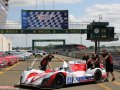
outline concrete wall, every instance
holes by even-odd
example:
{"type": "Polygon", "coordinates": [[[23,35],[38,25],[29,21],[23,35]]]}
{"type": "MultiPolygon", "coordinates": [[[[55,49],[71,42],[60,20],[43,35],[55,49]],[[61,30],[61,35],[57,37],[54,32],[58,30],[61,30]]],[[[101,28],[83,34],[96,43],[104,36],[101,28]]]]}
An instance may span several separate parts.
{"type": "Polygon", "coordinates": [[[0,34],[0,51],[11,51],[12,49],[12,40],[5,37],[4,35],[0,34]]]}
{"type": "Polygon", "coordinates": [[[0,0],[0,29],[3,29],[6,22],[8,11],[8,2],[5,0],[0,0]]]}

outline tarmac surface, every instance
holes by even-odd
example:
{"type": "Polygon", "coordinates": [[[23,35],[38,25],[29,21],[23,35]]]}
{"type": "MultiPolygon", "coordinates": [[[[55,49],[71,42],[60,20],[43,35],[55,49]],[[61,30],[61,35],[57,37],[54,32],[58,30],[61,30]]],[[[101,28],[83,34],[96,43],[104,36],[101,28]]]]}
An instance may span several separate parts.
{"type": "MultiPolygon", "coordinates": [[[[17,87],[17,86],[19,82],[20,76],[23,70],[27,69],[29,65],[30,66],[31,65],[33,60],[35,59],[33,57],[32,59],[25,61],[21,61],[16,64],[12,66],[10,66],[0,70],[0,90],[38,90],[40,89],[29,87],[21,88],[17,87]]],[[[115,70],[114,72],[116,79],[115,81],[111,81],[111,74],[109,80],[110,80],[109,82],[95,83],[82,83],[73,85],[65,86],[65,87],[58,90],[120,90],[120,70],[115,70]]],[[[55,59],[51,62],[52,68],[61,66],[62,64],[63,63],[58,60],[55,59]]],[[[39,63],[42,58],[41,57],[37,57],[39,58],[35,58],[37,59],[33,66],[33,68],[39,69],[39,63]]],[[[58,55],[58,57],[63,58],[66,60],[68,60],[71,58],[65,58],[67,57],[63,56],[58,55]]]]}

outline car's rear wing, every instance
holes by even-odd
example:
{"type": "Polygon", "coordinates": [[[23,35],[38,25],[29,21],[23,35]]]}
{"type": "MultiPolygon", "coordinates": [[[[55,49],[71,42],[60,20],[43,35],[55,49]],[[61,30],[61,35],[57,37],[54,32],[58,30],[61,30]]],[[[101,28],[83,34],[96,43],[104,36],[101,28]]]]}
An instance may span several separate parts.
{"type": "Polygon", "coordinates": [[[71,64],[75,64],[86,63],[86,61],[84,60],[78,59],[74,59],[76,60],[72,60],[67,63],[71,64]]]}

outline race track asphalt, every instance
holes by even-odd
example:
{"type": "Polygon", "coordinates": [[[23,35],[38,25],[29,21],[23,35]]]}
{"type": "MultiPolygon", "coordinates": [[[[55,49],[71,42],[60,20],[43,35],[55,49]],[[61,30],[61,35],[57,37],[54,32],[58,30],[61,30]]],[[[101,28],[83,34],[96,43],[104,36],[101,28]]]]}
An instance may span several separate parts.
{"type": "MultiPolygon", "coordinates": [[[[16,64],[12,66],[10,66],[0,70],[0,90],[36,90],[36,88],[26,87],[28,88],[21,88],[17,87],[20,77],[22,71],[28,68],[29,65],[32,64],[33,59],[34,61],[34,56],[32,59],[25,61],[21,61],[16,64]]],[[[116,79],[115,81],[104,82],[100,83],[84,83],[72,85],[66,86],[63,88],[57,90],[120,90],[120,70],[115,70],[114,72],[116,79]]],[[[61,66],[62,64],[63,63],[58,60],[55,59],[51,62],[52,68],[61,66]]],[[[39,63],[42,58],[43,57],[39,57],[35,58],[37,59],[33,66],[33,68],[39,69],[39,63]]],[[[70,58],[63,56],[57,55],[58,57],[66,59],[70,59],[70,58]]],[[[109,79],[110,81],[111,79],[111,74],[109,79]]]]}

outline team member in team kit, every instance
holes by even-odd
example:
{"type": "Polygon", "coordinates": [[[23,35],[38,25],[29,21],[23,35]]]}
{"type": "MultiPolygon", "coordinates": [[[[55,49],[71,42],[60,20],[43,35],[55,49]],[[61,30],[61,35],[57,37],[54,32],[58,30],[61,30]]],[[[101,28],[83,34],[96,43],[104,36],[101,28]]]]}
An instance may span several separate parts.
{"type": "Polygon", "coordinates": [[[89,56],[86,52],[82,58],[82,60],[85,60],[87,62],[90,57],[89,56]]]}
{"type": "Polygon", "coordinates": [[[113,71],[113,60],[112,55],[106,50],[108,49],[104,49],[102,50],[103,54],[102,56],[103,56],[106,63],[106,67],[107,79],[104,81],[110,81],[108,79],[109,75],[109,71],[111,73],[112,77],[112,81],[116,80],[115,79],[115,77],[113,71]]]}
{"type": "Polygon", "coordinates": [[[99,55],[98,55],[94,53],[92,55],[93,62],[92,63],[94,67],[95,68],[99,68],[100,66],[99,55]]]}
{"type": "Polygon", "coordinates": [[[65,63],[64,59],[60,58],[59,59],[56,55],[55,57],[52,53],[50,53],[45,57],[44,57],[42,61],[40,63],[40,69],[44,71],[46,71],[47,65],[51,68],[51,64],[50,63],[53,58],[55,58],[63,62],[64,62],[64,64],[66,67],[65,63]]]}
{"type": "Polygon", "coordinates": [[[54,56],[52,53],[48,53],[50,54],[43,58],[43,59],[40,63],[41,67],[40,65],[40,69],[45,71],[47,66],[48,65],[51,69],[51,63],[50,65],[51,60],[55,57],[54,56]]]}

